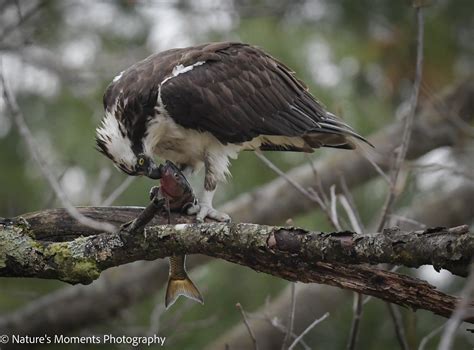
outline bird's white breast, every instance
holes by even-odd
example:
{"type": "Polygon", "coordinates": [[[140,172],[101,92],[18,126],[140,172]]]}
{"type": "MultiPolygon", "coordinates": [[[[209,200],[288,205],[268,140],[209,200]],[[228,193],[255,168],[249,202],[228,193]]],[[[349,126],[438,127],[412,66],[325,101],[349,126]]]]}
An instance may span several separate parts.
{"type": "Polygon", "coordinates": [[[200,168],[204,162],[211,161],[215,172],[224,176],[227,174],[228,162],[228,158],[236,158],[242,146],[231,144],[224,145],[216,138],[208,132],[201,132],[183,127],[174,122],[172,118],[166,115],[161,114],[157,114],[148,126],[146,135],[143,143],[145,153],[151,155],[155,155],[163,159],[171,160],[175,163],[191,165],[196,170],[200,168]]]}

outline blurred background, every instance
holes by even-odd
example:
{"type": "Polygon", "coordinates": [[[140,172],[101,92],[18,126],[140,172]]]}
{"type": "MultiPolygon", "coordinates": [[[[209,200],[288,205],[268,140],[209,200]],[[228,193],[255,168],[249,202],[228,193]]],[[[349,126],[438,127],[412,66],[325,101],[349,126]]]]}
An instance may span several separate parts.
{"type": "MultiPolygon", "coordinates": [[[[146,205],[152,181],[144,178],[129,179],[94,149],[94,133],[103,113],[102,95],[109,82],[123,69],[155,52],[211,41],[240,41],[257,45],[288,65],[308,84],[310,91],[332,111],[340,115],[361,134],[367,136],[390,124],[400,122],[407,110],[415,71],[416,36],[415,13],[410,1],[370,0],[229,0],[71,1],[2,0],[0,4],[0,50],[2,69],[41,151],[71,201],[76,205],[146,205]]],[[[172,349],[224,349],[226,343],[233,349],[246,348],[250,343],[235,303],[240,303],[249,314],[259,342],[264,349],[276,348],[282,341],[290,303],[289,282],[223,261],[191,256],[189,267],[193,279],[203,293],[206,302],[203,307],[181,299],[166,313],[163,304],[167,270],[167,262],[140,262],[110,270],[90,286],[69,286],[61,282],[31,279],[0,279],[0,326],[33,334],[55,333],[77,335],[113,333],[137,335],[158,334],[167,337],[166,347],[172,349]]],[[[472,224],[473,144],[474,127],[471,108],[469,121],[462,121],[463,133],[450,145],[433,149],[407,164],[402,172],[403,194],[396,202],[396,212],[401,216],[426,207],[433,211],[419,215],[424,224],[472,224]],[[467,194],[458,204],[456,220],[435,205],[457,191],[467,194]],[[421,203],[433,203],[434,209],[421,203]]],[[[433,0],[425,10],[425,62],[419,105],[444,113],[441,93],[472,77],[474,62],[474,2],[470,0],[433,0]]],[[[60,205],[38,169],[0,99],[0,216],[9,217],[60,205]]],[[[328,310],[331,315],[304,338],[306,345],[314,349],[342,349],[346,347],[351,326],[353,293],[326,286],[297,285],[295,333],[299,333],[328,310]]],[[[277,176],[249,151],[231,163],[232,179],[217,192],[216,205],[223,204],[243,193],[255,190],[277,176]]],[[[399,349],[399,344],[385,303],[374,299],[365,305],[357,349],[399,349]]],[[[367,227],[376,220],[387,191],[387,184],[379,177],[351,190],[358,209],[367,227]]],[[[401,309],[410,347],[414,350],[426,334],[443,324],[446,320],[426,312],[401,309]]],[[[447,293],[456,294],[462,287],[463,280],[425,266],[417,270],[401,269],[406,273],[426,279],[447,293]]],[[[338,150],[328,150],[306,156],[292,153],[266,154],[280,169],[287,170],[311,161],[329,159],[338,150]]],[[[324,215],[315,208],[292,218],[296,225],[315,230],[331,230],[324,215]]],[[[456,340],[456,349],[473,349],[474,334],[461,330],[456,340]]],[[[439,338],[435,336],[425,348],[435,348],[439,338]]],[[[273,220],[283,224],[289,217],[280,217],[273,220]]]]}

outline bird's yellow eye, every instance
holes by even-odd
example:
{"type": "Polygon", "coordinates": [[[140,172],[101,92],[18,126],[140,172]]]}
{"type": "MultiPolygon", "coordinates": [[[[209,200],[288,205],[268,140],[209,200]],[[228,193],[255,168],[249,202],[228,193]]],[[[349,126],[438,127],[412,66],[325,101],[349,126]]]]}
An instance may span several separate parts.
{"type": "Polygon", "coordinates": [[[143,158],[139,158],[138,163],[140,166],[143,166],[145,162],[145,159],[143,158]]]}

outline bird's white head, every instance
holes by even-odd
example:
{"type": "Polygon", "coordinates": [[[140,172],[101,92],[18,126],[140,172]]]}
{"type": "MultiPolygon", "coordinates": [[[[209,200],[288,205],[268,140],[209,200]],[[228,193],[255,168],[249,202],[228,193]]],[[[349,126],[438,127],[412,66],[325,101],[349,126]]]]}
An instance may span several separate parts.
{"type": "Polygon", "coordinates": [[[115,108],[106,111],[100,126],[96,130],[96,149],[111,159],[116,167],[129,175],[135,176],[140,175],[144,175],[157,180],[160,176],[159,168],[154,162],[151,155],[145,154],[142,142],[133,142],[131,135],[127,127],[121,120],[116,113],[115,108]]]}

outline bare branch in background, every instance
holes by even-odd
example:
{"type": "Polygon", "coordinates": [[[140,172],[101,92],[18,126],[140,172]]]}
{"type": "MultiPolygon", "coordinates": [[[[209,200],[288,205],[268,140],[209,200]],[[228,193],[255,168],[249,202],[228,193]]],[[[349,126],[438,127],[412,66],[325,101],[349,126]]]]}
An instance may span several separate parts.
{"type": "Polygon", "coordinates": [[[296,285],[295,283],[291,283],[291,302],[289,314],[288,318],[286,334],[282,344],[282,350],[284,350],[288,348],[288,344],[290,340],[293,333],[294,323],[295,314],[296,302],[296,285]]]}
{"type": "Polygon", "coordinates": [[[394,219],[399,223],[397,224],[404,223],[408,223],[412,225],[414,225],[421,229],[423,229],[427,227],[428,226],[420,222],[401,215],[394,214],[390,214],[389,217],[394,219]]]}
{"type": "Polygon", "coordinates": [[[316,194],[312,194],[301,186],[295,181],[289,177],[280,169],[272,162],[259,151],[254,152],[258,158],[272,170],[280,176],[302,194],[307,198],[317,204],[322,208],[324,208],[324,205],[320,197],[316,194]]]}
{"type": "Polygon", "coordinates": [[[38,165],[44,178],[47,180],[50,186],[64,207],[73,218],[83,225],[94,229],[98,231],[113,232],[115,231],[115,227],[109,223],[105,222],[100,222],[91,219],[81,214],[72,204],[56,178],[51,171],[45,160],[42,156],[32,134],[27,125],[23,115],[18,106],[15,99],[11,93],[5,82],[2,69],[0,67],[0,80],[3,90],[3,95],[5,103],[21,136],[26,144],[31,155],[38,165]]]}
{"type": "Polygon", "coordinates": [[[90,204],[96,206],[101,204],[103,200],[102,198],[104,190],[107,184],[107,183],[111,176],[111,172],[109,168],[103,167],[99,172],[99,174],[95,185],[93,188],[90,199],[90,204]]]}
{"type": "Polygon", "coordinates": [[[442,334],[440,343],[437,350],[448,350],[452,349],[455,334],[459,326],[462,322],[465,316],[469,314],[469,309],[472,309],[472,298],[474,291],[474,263],[471,263],[471,269],[470,274],[467,280],[464,288],[460,296],[460,300],[453,314],[447,323],[442,334]]]}
{"type": "Polygon", "coordinates": [[[302,332],[300,336],[297,337],[288,349],[288,350],[292,350],[301,340],[304,336],[308,333],[318,324],[326,319],[329,315],[329,313],[326,313],[321,317],[317,319],[311,324],[302,332]]]}
{"type": "MultiPolygon", "coordinates": [[[[311,284],[302,284],[296,289],[297,296],[298,312],[295,319],[295,330],[292,336],[293,340],[297,338],[314,320],[316,315],[321,315],[327,312],[332,312],[339,309],[344,302],[346,294],[341,289],[328,287],[323,285],[311,284]]],[[[255,312],[251,316],[249,321],[252,328],[259,338],[259,346],[261,350],[271,350],[280,348],[283,340],[286,334],[287,328],[281,321],[287,317],[291,301],[291,288],[289,285],[275,299],[271,300],[269,304],[261,307],[255,312]]],[[[248,338],[245,326],[240,323],[223,334],[206,348],[207,350],[224,349],[227,343],[230,349],[246,349],[251,347],[251,343],[248,338]]],[[[308,350],[312,349],[302,339],[299,343],[304,349],[308,350]]]]}
{"type": "Polygon", "coordinates": [[[405,330],[404,330],[402,317],[400,312],[396,306],[390,303],[386,303],[386,305],[389,311],[390,316],[392,319],[395,329],[396,336],[402,350],[408,350],[410,349],[407,342],[406,337],[405,330]]]}
{"type": "Polygon", "coordinates": [[[416,7],[417,27],[417,43],[416,66],[415,80],[410,101],[410,109],[405,121],[403,132],[401,145],[400,146],[390,181],[390,185],[389,192],[385,201],[380,219],[376,230],[379,231],[385,226],[386,220],[391,211],[393,203],[396,197],[396,188],[399,175],[404,161],[406,157],[413,129],[414,122],[422,77],[423,57],[424,22],[423,17],[422,7],[416,7]]]}
{"type": "Polygon", "coordinates": [[[366,231],[362,221],[359,211],[358,211],[351,193],[348,187],[346,182],[345,177],[342,176],[340,180],[341,188],[344,194],[339,195],[340,201],[344,208],[348,216],[353,230],[356,232],[362,233],[366,231]]]}
{"type": "Polygon", "coordinates": [[[442,324],[442,325],[436,328],[424,337],[422,339],[420,342],[418,349],[419,350],[425,350],[425,348],[428,342],[445,328],[446,324],[442,324]]]}
{"type": "MultiPolygon", "coordinates": [[[[298,182],[295,181],[279,168],[259,151],[253,153],[255,153],[257,157],[261,159],[265,165],[266,165],[288,183],[307,198],[318,205],[323,211],[326,215],[330,224],[337,229],[340,229],[339,223],[337,221],[337,217],[334,219],[332,211],[328,207],[329,203],[325,203],[325,200],[322,198],[326,198],[324,191],[318,192],[311,188],[307,190],[301,186],[298,182]]],[[[317,178],[317,173],[315,175],[317,178]]]]}
{"type": "Polygon", "coordinates": [[[46,4],[46,1],[38,1],[33,7],[23,14],[18,17],[18,21],[9,26],[5,27],[0,35],[0,42],[4,41],[7,36],[12,32],[18,28],[26,21],[30,18],[37,14],[42,7],[46,4]]]}
{"type": "Polygon", "coordinates": [[[252,339],[253,347],[256,350],[258,350],[258,344],[255,335],[252,330],[249,323],[247,316],[243,308],[239,302],[238,304],[237,302],[236,307],[240,312],[242,316],[243,320],[244,323],[248,331],[250,338],[252,339]]]}
{"type": "Polygon", "coordinates": [[[335,185],[330,186],[330,211],[331,221],[335,229],[340,231],[342,228],[339,222],[339,220],[337,210],[337,200],[335,192],[335,185]]]}
{"type": "Polygon", "coordinates": [[[106,206],[112,205],[125,191],[131,184],[135,181],[136,177],[129,176],[125,178],[125,180],[101,203],[101,205],[106,206]]]}
{"type": "Polygon", "coordinates": [[[353,350],[356,348],[357,340],[359,332],[360,324],[362,318],[363,306],[363,295],[359,293],[354,293],[353,317],[351,325],[351,331],[350,329],[349,339],[347,347],[348,350],[353,350]]]}

